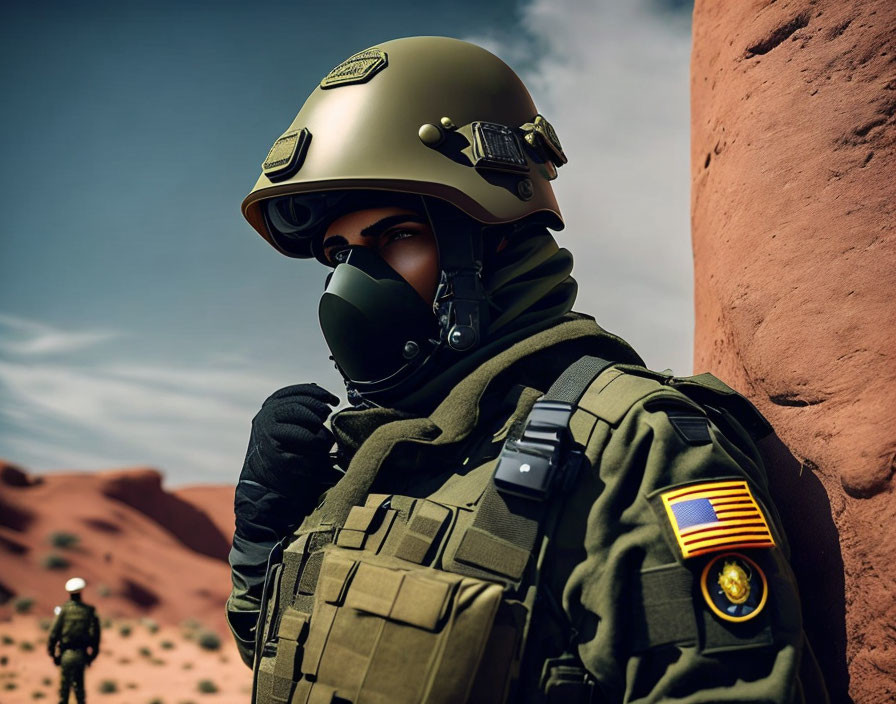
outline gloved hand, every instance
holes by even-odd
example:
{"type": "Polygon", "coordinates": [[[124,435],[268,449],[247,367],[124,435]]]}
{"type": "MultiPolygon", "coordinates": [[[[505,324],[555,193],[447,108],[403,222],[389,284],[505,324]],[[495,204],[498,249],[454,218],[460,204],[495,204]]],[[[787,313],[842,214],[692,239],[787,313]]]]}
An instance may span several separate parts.
{"type": "Polygon", "coordinates": [[[229,604],[237,603],[241,605],[235,613],[227,612],[231,627],[243,642],[252,643],[269,553],[273,546],[314,509],[322,492],[337,481],[341,475],[334,467],[329,455],[334,436],[322,425],[339,399],[314,383],[287,387],[276,392],[266,400],[253,420],[248,451],[236,489],[234,502],[236,529],[229,557],[234,587],[229,604]]]}
{"type": "Polygon", "coordinates": [[[238,536],[252,541],[270,543],[272,530],[279,538],[283,536],[289,524],[300,521],[304,513],[310,512],[322,491],[339,479],[328,453],[334,441],[332,434],[323,424],[331,412],[330,406],[339,403],[339,398],[313,383],[284,387],[269,397],[253,420],[248,450],[235,494],[235,508],[238,536]]]}
{"type": "Polygon", "coordinates": [[[320,481],[319,472],[330,468],[329,451],[334,442],[333,435],[323,424],[331,412],[330,405],[339,404],[339,398],[315,384],[301,384],[280,389],[269,397],[253,420],[248,451],[240,479],[253,481],[284,496],[292,496],[298,491],[305,489],[308,481],[320,481]]]}

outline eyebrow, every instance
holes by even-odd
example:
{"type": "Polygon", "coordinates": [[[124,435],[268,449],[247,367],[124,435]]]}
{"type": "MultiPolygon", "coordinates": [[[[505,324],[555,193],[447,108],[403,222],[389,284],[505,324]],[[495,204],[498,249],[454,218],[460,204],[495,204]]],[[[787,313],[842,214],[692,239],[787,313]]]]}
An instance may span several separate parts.
{"type": "MultiPolygon", "coordinates": [[[[413,222],[414,223],[426,224],[426,219],[420,215],[412,214],[396,214],[384,218],[376,222],[361,230],[360,235],[363,238],[374,238],[379,236],[396,224],[413,222]]],[[[322,244],[325,249],[348,241],[341,235],[334,234],[327,236],[322,244]]]]}

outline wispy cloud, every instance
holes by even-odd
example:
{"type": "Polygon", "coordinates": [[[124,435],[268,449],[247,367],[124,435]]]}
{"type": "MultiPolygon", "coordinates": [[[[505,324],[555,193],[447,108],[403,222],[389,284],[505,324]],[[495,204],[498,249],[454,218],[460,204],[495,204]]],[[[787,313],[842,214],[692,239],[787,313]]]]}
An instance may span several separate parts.
{"type": "Polygon", "coordinates": [[[85,330],[61,333],[42,323],[2,315],[0,324],[15,328],[21,340],[13,349],[0,344],[0,419],[0,455],[38,469],[71,468],[95,469],[111,466],[151,464],[163,468],[174,481],[234,481],[247,441],[249,422],[266,395],[278,386],[276,379],[254,372],[247,363],[231,360],[198,367],[167,365],[120,359],[100,344],[116,335],[110,332],[105,338],[85,330]],[[83,345],[58,344],[55,356],[21,351],[50,348],[37,342],[55,337],[83,341],[83,345]],[[61,353],[87,349],[87,340],[94,340],[90,362],[75,362],[61,353]]]}
{"type": "Polygon", "coordinates": [[[118,336],[116,332],[104,330],[78,331],[67,331],[35,321],[0,313],[0,352],[22,356],[64,354],[92,348],[118,336]]]}
{"type": "Polygon", "coordinates": [[[687,4],[652,0],[533,0],[521,9],[521,28],[471,38],[501,56],[520,71],[541,112],[555,125],[569,159],[554,185],[568,228],[556,238],[573,252],[580,291],[577,309],[596,315],[599,323],[630,340],[652,366],[688,374],[692,365],[693,305],[689,210],[689,72],[690,34],[687,4]]]}

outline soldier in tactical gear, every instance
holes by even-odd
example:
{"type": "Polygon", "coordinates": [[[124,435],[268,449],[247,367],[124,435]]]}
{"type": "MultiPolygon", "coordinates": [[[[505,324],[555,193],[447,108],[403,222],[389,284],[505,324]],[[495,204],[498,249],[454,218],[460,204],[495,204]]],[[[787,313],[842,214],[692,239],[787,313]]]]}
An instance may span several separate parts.
{"type": "Polygon", "coordinates": [[[66,581],[65,588],[70,596],[69,600],[55,609],[56,617],[51,627],[48,642],[48,651],[55,664],[59,666],[61,671],[59,704],[66,704],[69,700],[70,689],[74,689],[76,701],[80,704],[85,703],[84,670],[98,657],[100,640],[100,626],[94,607],[83,602],[81,593],[86,586],[85,579],[75,577],[66,581]]]}
{"type": "Polygon", "coordinates": [[[319,306],[320,325],[353,407],[329,415],[340,399],[313,383],[286,387],[267,399],[252,423],[249,447],[235,495],[236,528],[231,556],[233,587],[226,613],[244,661],[255,670],[254,702],[469,702],[826,701],[825,690],[802,631],[799,601],[783,534],[755,441],[771,429],[749,402],[710,374],[685,378],[649,371],[629,344],[572,309],[576,292],[571,255],[549,233],[564,226],[550,183],[567,160],[556,134],[513,71],[491,53],[468,43],[438,36],[388,41],[352,56],[327,74],[264,160],[261,176],[242,206],[249,223],[288,257],[315,258],[331,269],[319,306]]]}

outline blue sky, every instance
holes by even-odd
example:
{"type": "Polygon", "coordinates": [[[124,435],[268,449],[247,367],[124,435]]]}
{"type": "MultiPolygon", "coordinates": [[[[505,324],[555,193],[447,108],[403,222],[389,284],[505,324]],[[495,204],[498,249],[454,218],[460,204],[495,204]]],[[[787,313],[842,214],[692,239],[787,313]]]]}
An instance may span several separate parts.
{"type": "Polygon", "coordinates": [[[651,366],[690,373],[693,323],[688,215],[688,100],[689,12],[686,2],[553,0],[433,3],[217,2],[51,2],[6,6],[0,34],[0,76],[3,84],[0,255],[0,456],[36,470],[152,465],[164,469],[169,484],[234,480],[240,468],[252,415],[267,395],[283,385],[314,380],[341,394],[341,381],[330,366],[315,317],[324,269],[280,256],[256,235],[239,215],[239,204],[254,182],[268,147],[289,123],[307,95],[332,66],[358,50],[397,36],[440,34],[478,41],[503,57],[526,80],[540,109],[555,125],[571,160],[555,184],[568,226],[557,238],[574,252],[581,291],[577,307],[634,343],[651,366]]]}

